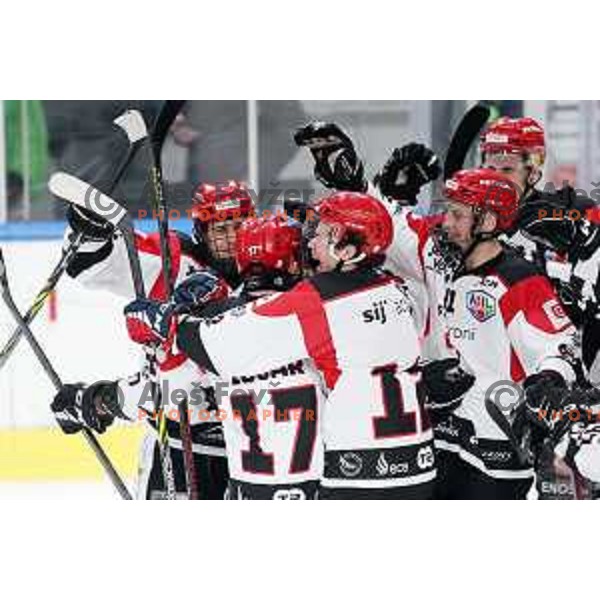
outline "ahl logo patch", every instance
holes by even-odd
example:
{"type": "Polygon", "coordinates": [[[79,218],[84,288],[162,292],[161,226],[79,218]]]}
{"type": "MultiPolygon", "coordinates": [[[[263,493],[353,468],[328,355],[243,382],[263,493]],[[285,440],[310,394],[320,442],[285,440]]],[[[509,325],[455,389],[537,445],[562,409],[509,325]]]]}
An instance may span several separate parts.
{"type": "Polygon", "coordinates": [[[480,322],[484,322],[496,315],[496,301],[494,297],[485,291],[469,291],[466,296],[466,304],[469,311],[476,320],[480,322]]]}

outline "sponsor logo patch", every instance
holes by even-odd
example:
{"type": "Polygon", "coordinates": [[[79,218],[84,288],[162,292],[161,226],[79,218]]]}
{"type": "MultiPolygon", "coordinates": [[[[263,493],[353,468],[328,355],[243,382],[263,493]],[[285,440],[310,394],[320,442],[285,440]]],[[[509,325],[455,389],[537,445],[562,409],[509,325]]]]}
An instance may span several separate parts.
{"type": "Polygon", "coordinates": [[[556,329],[559,330],[569,324],[569,319],[562,306],[556,299],[551,299],[543,304],[543,309],[549,320],[556,329]]]}
{"type": "Polygon", "coordinates": [[[427,446],[422,448],[418,451],[417,458],[417,464],[420,470],[425,470],[431,468],[434,464],[434,454],[433,450],[431,446],[427,446]]]}
{"type": "Polygon", "coordinates": [[[306,496],[303,490],[298,488],[290,488],[292,489],[280,490],[276,491],[273,496],[273,500],[305,500],[306,496]]]}
{"type": "Polygon", "coordinates": [[[362,470],[363,466],[363,462],[361,458],[355,453],[351,452],[347,452],[339,456],[339,467],[342,473],[347,477],[355,477],[359,475],[362,470]]]}
{"type": "Polygon", "coordinates": [[[400,475],[408,473],[409,467],[408,463],[394,463],[390,464],[386,459],[384,452],[381,452],[377,461],[376,466],[376,472],[379,477],[394,476],[400,475]]]}

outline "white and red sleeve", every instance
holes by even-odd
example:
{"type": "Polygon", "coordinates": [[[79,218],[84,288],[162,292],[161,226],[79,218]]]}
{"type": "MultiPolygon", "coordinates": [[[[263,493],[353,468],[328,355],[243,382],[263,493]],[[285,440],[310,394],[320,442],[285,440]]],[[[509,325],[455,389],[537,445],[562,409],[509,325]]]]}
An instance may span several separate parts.
{"type": "Polygon", "coordinates": [[[573,368],[565,358],[564,350],[572,347],[575,329],[559,301],[549,280],[544,275],[535,275],[521,280],[508,288],[500,301],[500,307],[511,344],[511,372],[513,379],[518,382],[528,376],[543,370],[552,370],[558,372],[569,383],[575,379],[573,368]]]}

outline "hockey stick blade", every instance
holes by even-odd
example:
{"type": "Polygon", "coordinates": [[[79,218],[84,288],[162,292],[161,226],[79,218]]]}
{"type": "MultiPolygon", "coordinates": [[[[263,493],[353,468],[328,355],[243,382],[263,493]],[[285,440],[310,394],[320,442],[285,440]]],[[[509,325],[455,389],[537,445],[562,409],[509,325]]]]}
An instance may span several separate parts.
{"type": "Polygon", "coordinates": [[[82,180],[72,175],[62,172],[53,174],[48,184],[51,192],[55,195],[82,208],[92,211],[98,216],[116,226],[127,216],[127,210],[115,200],[104,194],[96,188],[82,180]]]}
{"type": "Polygon", "coordinates": [[[112,121],[125,132],[131,144],[134,144],[139,141],[145,139],[148,135],[147,127],[140,111],[133,109],[125,112],[112,121]]]}
{"type": "Polygon", "coordinates": [[[481,130],[487,122],[490,116],[490,108],[483,104],[475,104],[463,117],[453,135],[449,145],[444,166],[444,180],[450,179],[454,173],[463,168],[464,162],[472,145],[477,138],[481,130]]]}

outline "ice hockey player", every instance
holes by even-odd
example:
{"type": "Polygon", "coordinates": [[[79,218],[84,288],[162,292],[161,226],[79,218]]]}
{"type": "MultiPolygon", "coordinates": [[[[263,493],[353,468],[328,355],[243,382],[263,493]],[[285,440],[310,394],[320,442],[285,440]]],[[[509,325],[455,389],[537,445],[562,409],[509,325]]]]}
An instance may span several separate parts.
{"type": "MultiPolygon", "coordinates": [[[[379,270],[392,237],[392,222],[384,206],[366,193],[339,193],[322,199],[316,206],[318,225],[308,247],[317,266],[317,274],[283,293],[257,301],[241,312],[235,309],[220,316],[217,323],[188,318],[178,324],[177,346],[200,365],[231,381],[245,381],[308,361],[317,371],[327,394],[321,421],[326,454],[319,498],[431,498],[435,473],[432,433],[419,389],[420,374],[417,367],[420,349],[407,291],[398,280],[379,270]]],[[[261,422],[248,419],[247,440],[240,456],[251,470],[277,474],[304,468],[286,455],[270,454],[261,446],[261,422]]],[[[297,403],[319,409],[316,401],[317,385],[311,385],[282,402],[288,390],[276,389],[274,408],[282,410],[297,403]]],[[[316,433],[306,418],[298,427],[297,445],[300,458],[313,445],[316,433]]],[[[153,325],[157,308],[141,311],[135,305],[128,316],[153,325]]],[[[240,412],[253,409],[250,399],[242,397],[240,412]]]]}
{"type": "Polygon", "coordinates": [[[555,389],[565,392],[575,377],[572,357],[568,351],[573,345],[574,328],[557,298],[549,279],[532,264],[496,239],[515,223],[519,200],[518,193],[505,177],[492,170],[476,169],[459,172],[445,184],[445,195],[449,202],[443,226],[450,244],[459,249],[463,262],[445,289],[443,311],[449,342],[457,351],[466,370],[476,377],[475,383],[453,414],[436,428],[436,445],[440,462],[439,496],[445,498],[524,498],[530,486],[532,472],[523,466],[507,438],[497,427],[484,408],[484,400],[503,382],[523,383],[526,398],[532,399],[555,389]]]}
{"type": "MultiPolygon", "coordinates": [[[[202,184],[195,192],[192,208],[194,230],[191,237],[174,230],[170,232],[169,241],[173,258],[173,282],[177,285],[188,278],[188,289],[179,291],[186,297],[200,297],[206,292],[207,298],[218,299],[239,282],[235,267],[234,248],[236,232],[243,220],[253,213],[253,201],[244,186],[236,182],[230,182],[224,186],[202,184]],[[189,278],[196,273],[205,273],[208,268],[216,279],[208,292],[203,287],[204,277],[194,280],[189,278]]],[[[67,233],[84,231],[89,242],[84,243],[67,272],[88,288],[106,290],[128,299],[134,296],[126,250],[120,233],[94,215],[76,207],[71,207],[68,214],[70,229],[67,233]]],[[[226,487],[227,475],[223,436],[220,423],[212,419],[192,422],[192,434],[201,492],[202,497],[221,498],[226,487]]],[[[166,300],[158,234],[146,235],[136,232],[136,240],[145,286],[151,299],[166,300]]],[[[150,430],[141,447],[138,497],[151,499],[165,496],[155,431],[150,430]]],[[[54,408],[60,424],[81,416],[90,427],[100,432],[106,429],[95,414],[81,411],[82,402],[86,407],[95,405],[99,390],[93,385],[85,395],[79,387],[67,388],[55,398],[54,408]]],[[[159,362],[160,379],[169,382],[169,388],[199,393],[202,389],[202,377],[195,365],[179,352],[162,356],[159,362]]],[[[137,405],[152,378],[146,367],[138,375],[115,382],[103,382],[99,394],[106,397],[104,410],[116,406],[114,396],[119,393],[129,408],[126,414],[137,416],[137,405]]],[[[167,423],[175,478],[178,490],[184,492],[185,483],[178,422],[169,419],[167,423]]],[[[148,423],[155,429],[154,411],[144,404],[149,414],[148,423]]],[[[198,417],[199,410],[193,410],[192,418],[198,417]]],[[[105,419],[112,422],[110,413],[105,419]]]]}
{"type": "MultiPolygon", "coordinates": [[[[177,230],[171,230],[169,238],[174,265],[173,269],[179,269],[173,276],[174,281],[180,280],[193,271],[209,267],[223,277],[232,288],[236,287],[239,280],[234,257],[236,232],[243,220],[254,212],[253,200],[244,185],[233,180],[224,185],[202,184],[195,191],[191,208],[193,231],[191,237],[177,230]]],[[[85,232],[86,240],[67,271],[69,275],[88,287],[107,290],[130,299],[134,294],[124,241],[119,231],[90,211],[71,205],[67,213],[69,228],[66,234],[67,240],[76,232],[85,232]]],[[[136,242],[148,295],[152,298],[161,299],[163,277],[158,233],[144,234],[136,231],[136,242]]]]}
{"type": "Polygon", "coordinates": [[[560,190],[539,190],[534,186],[541,179],[545,153],[544,131],[540,124],[529,118],[512,119],[504,118],[491,124],[483,134],[480,145],[483,164],[507,175],[523,192],[519,215],[514,231],[509,232],[509,243],[521,249],[529,259],[537,261],[550,277],[569,316],[581,332],[581,352],[585,367],[597,376],[600,364],[594,365],[600,349],[600,328],[597,317],[599,311],[597,295],[598,269],[600,262],[600,233],[595,202],[588,197],[579,195],[569,185],[560,190]]]}
{"type": "MultiPolygon", "coordinates": [[[[323,466],[323,447],[319,423],[323,399],[322,381],[309,361],[301,359],[279,365],[263,372],[249,372],[226,379],[220,379],[200,353],[200,345],[194,344],[185,350],[202,368],[210,369],[214,376],[212,381],[224,428],[230,475],[227,499],[315,499],[323,466]]],[[[238,318],[247,313],[257,300],[289,289],[302,278],[302,229],[300,223],[279,216],[246,220],[237,232],[236,257],[242,285],[238,295],[195,311],[210,328],[231,321],[235,330],[238,318]]],[[[160,306],[149,302],[140,301],[130,304],[127,310],[130,332],[146,330],[146,335],[132,337],[137,342],[147,341],[160,306]]],[[[165,339],[171,326],[168,315],[161,323],[156,341],[165,339]]],[[[263,341],[259,336],[249,349],[260,354],[263,341]]],[[[185,345],[183,332],[179,332],[179,347],[185,345]]],[[[235,344],[229,350],[236,354],[239,345],[235,344]]],[[[245,344],[242,329],[239,344],[245,344]]],[[[225,339],[230,342],[232,330],[225,339]]]]}

